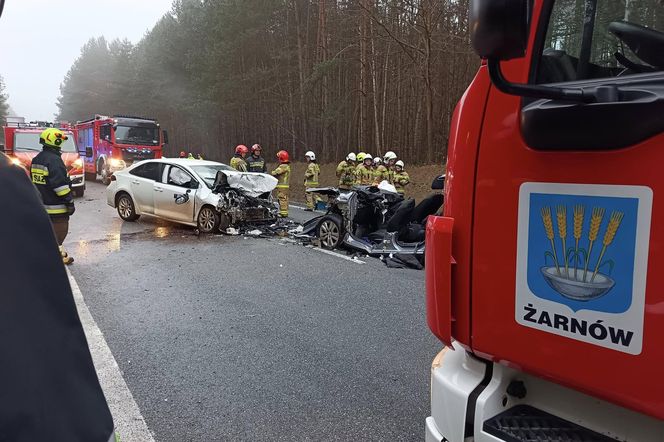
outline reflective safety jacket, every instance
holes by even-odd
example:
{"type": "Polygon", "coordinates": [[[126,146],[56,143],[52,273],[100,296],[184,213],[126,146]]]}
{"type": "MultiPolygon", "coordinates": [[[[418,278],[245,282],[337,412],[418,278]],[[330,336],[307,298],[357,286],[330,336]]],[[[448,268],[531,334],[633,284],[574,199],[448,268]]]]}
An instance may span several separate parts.
{"type": "Polygon", "coordinates": [[[71,182],[64,163],[61,158],[61,150],[50,147],[44,147],[42,151],[32,160],[31,169],[31,173],[32,181],[40,192],[47,213],[52,217],[68,217],[74,204],[71,189],[71,182]]]}
{"type": "Polygon", "coordinates": [[[372,185],[374,181],[374,173],[372,169],[368,168],[363,164],[360,164],[356,170],[356,182],[361,185],[372,185]]]}
{"type": "Polygon", "coordinates": [[[375,169],[374,174],[374,184],[377,184],[376,185],[385,180],[389,182],[390,180],[390,174],[388,169],[385,165],[381,164],[375,169]]]}
{"type": "Polygon", "coordinates": [[[251,155],[245,160],[247,164],[247,171],[252,172],[267,173],[267,169],[265,161],[262,156],[256,157],[253,155],[251,155]]]}
{"type": "Polygon", "coordinates": [[[235,155],[230,161],[230,166],[236,170],[242,172],[247,172],[247,164],[244,158],[243,158],[239,155],[235,155]]]}
{"type": "Polygon", "coordinates": [[[399,172],[394,172],[393,179],[393,183],[397,191],[401,194],[405,194],[405,186],[410,183],[410,179],[408,173],[404,171],[399,172]]]}
{"type": "Polygon", "coordinates": [[[320,166],[315,162],[310,162],[305,173],[305,187],[317,187],[319,184],[320,166]]]}
{"type": "Polygon", "coordinates": [[[339,187],[344,188],[348,188],[352,187],[355,183],[356,179],[356,169],[354,165],[345,161],[343,161],[338,164],[336,171],[336,174],[339,179],[339,187]]]}
{"type": "Polygon", "coordinates": [[[276,187],[278,189],[289,189],[289,183],[290,175],[291,171],[289,163],[281,163],[271,174],[278,179],[278,183],[276,187]]]}

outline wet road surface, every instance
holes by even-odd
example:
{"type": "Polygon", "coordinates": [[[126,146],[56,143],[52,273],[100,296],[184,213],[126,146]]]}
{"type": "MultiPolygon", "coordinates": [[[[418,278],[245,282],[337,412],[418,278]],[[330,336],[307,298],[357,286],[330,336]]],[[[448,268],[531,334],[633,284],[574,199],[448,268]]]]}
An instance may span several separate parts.
{"type": "MultiPolygon", "coordinates": [[[[100,328],[156,441],[203,441],[259,439],[280,440],[422,440],[424,419],[429,413],[429,363],[441,347],[428,331],[425,321],[423,271],[387,269],[380,261],[368,257],[363,265],[280,239],[259,239],[240,236],[196,236],[193,228],[145,218],[135,223],[124,223],[106,203],[104,186],[91,182],[84,198],[79,199],[66,246],[77,262],[71,268],[89,309],[100,328]]],[[[293,216],[303,221],[309,214],[294,209],[293,216]]]]}

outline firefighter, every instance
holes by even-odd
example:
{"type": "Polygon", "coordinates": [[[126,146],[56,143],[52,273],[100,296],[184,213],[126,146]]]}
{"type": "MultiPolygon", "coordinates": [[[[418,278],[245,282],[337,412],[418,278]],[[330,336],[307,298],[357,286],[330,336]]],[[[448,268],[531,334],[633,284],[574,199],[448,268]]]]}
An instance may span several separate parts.
{"type": "Polygon", "coordinates": [[[372,185],[374,180],[374,175],[372,167],[373,163],[373,157],[369,154],[365,154],[362,163],[357,167],[356,172],[356,182],[361,185],[372,185]]]}
{"type": "Polygon", "coordinates": [[[251,155],[246,159],[248,171],[251,172],[255,172],[266,173],[267,171],[266,163],[264,159],[261,155],[262,151],[262,147],[258,144],[254,144],[251,149],[251,155]]]}
{"type": "Polygon", "coordinates": [[[279,217],[288,217],[289,201],[289,194],[290,164],[288,151],[281,150],[275,155],[280,164],[276,169],[270,173],[278,179],[278,183],[276,187],[277,191],[277,196],[279,204],[279,217]]]}
{"type": "MultiPolygon", "coordinates": [[[[357,154],[357,161],[355,167],[355,173],[357,178],[358,170],[361,166],[362,166],[364,162],[364,158],[366,157],[366,153],[365,152],[361,152],[357,154]]],[[[356,178],[356,182],[358,181],[356,178]]]]}
{"type": "Polygon", "coordinates": [[[188,157],[187,156],[187,155],[185,151],[181,151],[179,155],[179,158],[183,159],[188,157]]]}
{"type": "MultiPolygon", "coordinates": [[[[312,151],[307,151],[305,156],[308,166],[305,175],[305,189],[318,187],[319,183],[320,167],[317,163],[315,153],[312,151]]],[[[305,191],[306,205],[306,211],[314,211],[317,202],[321,200],[317,194],[305,191]]]]}
{"type": "Polygon", "coordinates": [[[196,158],[199,160],[204,160],[204,159],[201,153],[198,153],[196,158]]]}
{"type": "Polygon", "coordinates": [[[410,183],[410,179],[408,173],[404,169],[404,163],[401,159],[395,162],[395,167],[393,177],[393,183],[396,189],[399,194],[404,195],[405,193],[405,187],[410,183]]]}
{"type": "Polygon", "coordinates": [[[195,159],[192,153],[190,152],[189,151],[187,158],[188,159],[195,159]]]}
{"type": "Polygon", "coordinates": [[[380,156],[376,156],[375,158],[374,156],[373,171],[373,185],[379,185],[382,180],[383,169],[384,170],[386,170],[382,163],[382,158],[381,160],[380,156]]]}
{"type": "Polygon", "coordinates": [[[238,145],[235,150],[235,153],[233,157],[230,162],[230,166],[236,170],[242,172],[247,172],[247,163],[245,160],[246,155],[248,152],[248,148],[244,145],[238,145]]]}
{"type": "Polygon", "coordinates": [[[384,155],[383,162],[386,169],[383,173],[382,178],[392,184],[393,184],[393,179],[395,164],[397,160],[397,155],[393,151],[389,151],[384,155]]]}
{"type": "Polygon", "coordinates": [[[336,169],[336,175],[339,179],[339,183],[338,188],[344,190],[350,190],[355,183],[355,163],[357,158],[354,152],[349,153],[344,161],[340,162],[336,169]]]}
{"type": "Polygon", "coordinates": [[[61,158],[61,144],[69,138],[62,131],[56,128],[48,128],[41,133],[39,141],[44,149],[32,160],[31,171],[32,181],[36,186],[40,193],[47,212],[50,218],[64,264],[69,265],[73,263],[74,259],[68,255],[62,245],[68,233],[69,219],[75,210],[73,196],[71,190],[71,181],[67,174],[66,166],[61,158]]]}

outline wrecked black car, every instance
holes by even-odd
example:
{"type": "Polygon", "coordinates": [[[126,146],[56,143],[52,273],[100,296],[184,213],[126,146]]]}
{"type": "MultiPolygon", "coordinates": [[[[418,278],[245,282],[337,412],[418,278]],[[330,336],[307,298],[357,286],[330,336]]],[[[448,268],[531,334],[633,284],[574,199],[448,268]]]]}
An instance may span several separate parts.
{"type": "Polygon", "coordinates": [[[433,194],[416,205],[414,199],[404,199],[400,194],[374,186],[355,186],[351,191],[345,191],[332,187],[308,189],[310,191],[329,198],[327,214],[312,219],[305,224],[299,236],[317,238],[323,248],[332,249],[342,246],[374,256],[387,255],[423,255],[425,248],[424,238],[426,218],[436,212],[443,204],[443,194],[433,194]]]}

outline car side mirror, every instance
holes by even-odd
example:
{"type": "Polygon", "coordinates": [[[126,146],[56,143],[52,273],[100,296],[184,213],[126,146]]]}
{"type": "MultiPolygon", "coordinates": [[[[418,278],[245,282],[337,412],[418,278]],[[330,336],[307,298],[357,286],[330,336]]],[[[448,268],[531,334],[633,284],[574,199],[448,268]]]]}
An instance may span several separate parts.
{"type": "Polygon", "coordinates": [[[85,156],[88,158],[92,158],[93,156],[93,148],[89,146],[85,148],[85,156]]]}
{"type": "Polygon", "coordinates": [[[4,144],[0,143],[0,151],[5,152],[7,151],[4,144]]]}
{"type": "Polygon", "coordinates": [[[431,185],[431,189],[434,190],[440,190],[444,189],[444,185],[446,176],[447,175],[443,174],[442,175],[435,177],[431,185]]]}

